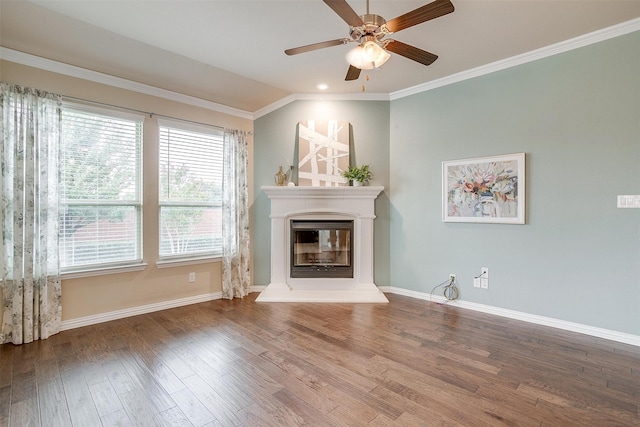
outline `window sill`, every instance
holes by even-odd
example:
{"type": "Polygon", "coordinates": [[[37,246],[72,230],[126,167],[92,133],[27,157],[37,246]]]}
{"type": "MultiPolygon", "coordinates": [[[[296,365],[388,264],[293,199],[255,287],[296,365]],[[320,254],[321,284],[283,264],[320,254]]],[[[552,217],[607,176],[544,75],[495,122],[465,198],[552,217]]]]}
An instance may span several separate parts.
{"type": "Polygon", "coordinates": [[[138,264],[130,265],[125,265],[102,268],[96,268],[92,269],[75,271],[65,272],[61,273],[60,278],[64,280],[96,276],[131,272],[142,271],[147,267],[148,263],[142,263],[138,264]]]}
{"type": "Polygon", "coordinates": [[[206,256],[208,257],[190,258],[177,259],[165,260],[161,260],[157,261],[156,266],[159,269],[192,265],[198,264],[202,264],[214,262],[222,262],[222,256],[206,256]]]}

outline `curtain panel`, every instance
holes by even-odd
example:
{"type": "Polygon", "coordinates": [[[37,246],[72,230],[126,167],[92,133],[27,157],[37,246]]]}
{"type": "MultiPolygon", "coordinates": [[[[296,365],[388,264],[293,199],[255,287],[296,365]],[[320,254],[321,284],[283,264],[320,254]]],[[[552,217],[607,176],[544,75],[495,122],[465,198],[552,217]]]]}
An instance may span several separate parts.
{"type": "Polygon", "coordinates": [[[224,136],[223,173],[222,228],[223,243],[222,286],[223,298],[230,299],[237,297],[241,298],[249,294],[250,286],[250,250],[248,176],[248,148],[247,135],[246,131],[226,130],[224,136]]]}
{"type": "Polygon", "coordinates": [[[58,258],[58,166],[61,131],[61,101],[59,96],[38,90],[0,83],[0,133],[2,140],[0,151],[0,184],[2,188],[2,204],[0,212],[1,244],[0,287],[2,292],[3,312],[0,334],[0,343],[22,344],[46,338],[60,331],[61,322],[61,289],[58,258]]]}

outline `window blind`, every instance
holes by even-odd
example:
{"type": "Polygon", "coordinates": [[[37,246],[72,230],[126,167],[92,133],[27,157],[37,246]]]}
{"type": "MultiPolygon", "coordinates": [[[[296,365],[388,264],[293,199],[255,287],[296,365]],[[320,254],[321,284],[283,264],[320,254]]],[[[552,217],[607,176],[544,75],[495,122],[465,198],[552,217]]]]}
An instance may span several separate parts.
{"type": "Polygon", "coordinates": [[[141,241],[141,179],[142,117],[122,117],[122,114],[97,113],[95,108],[80,109],[65,107],[62,112],[61,173],[61,213],[60,220],[61,268],[71,270],[110,264],[125,264],[142,261],[141,241]]]}
{"type": "Polygon", "coordinates": [[[223,159],[223,137],[221,132],[198,127],[186,126],[181,124],[160,122],[159,162],[160,258],[172,258],[216,255],[221,253],[221,210],[223,159]]]}

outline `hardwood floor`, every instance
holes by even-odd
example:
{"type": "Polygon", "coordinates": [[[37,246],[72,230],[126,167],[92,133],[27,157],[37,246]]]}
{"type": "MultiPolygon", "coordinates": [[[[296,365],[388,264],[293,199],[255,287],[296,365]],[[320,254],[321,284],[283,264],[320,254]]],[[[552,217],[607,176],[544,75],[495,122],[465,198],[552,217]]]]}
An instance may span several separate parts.
{"type": "Polygon", "coordinates": [[[255,294],[243,300],[218,300],[66,331],[46,340],[20,346],[0,345],[0,426],[39,426],[280,426],[299,425],[322,426],[625,426],[640,425],[640,348],[397,295],[388,295],[391,304],[328,304],[254,303],[255,294]]]}

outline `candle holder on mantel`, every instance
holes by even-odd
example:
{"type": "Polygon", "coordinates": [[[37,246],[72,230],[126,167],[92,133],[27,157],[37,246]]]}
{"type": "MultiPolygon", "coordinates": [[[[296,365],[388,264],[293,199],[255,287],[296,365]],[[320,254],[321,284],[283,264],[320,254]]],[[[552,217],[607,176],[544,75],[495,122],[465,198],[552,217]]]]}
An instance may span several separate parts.
{"type": "Polygon", "coordinates": [[[279,166],[279,171],[274,175],[275,183],[278,186],[285,186],[287,182],[287,177],[286,173],[284,173],[282,166],[279,166]]]}

